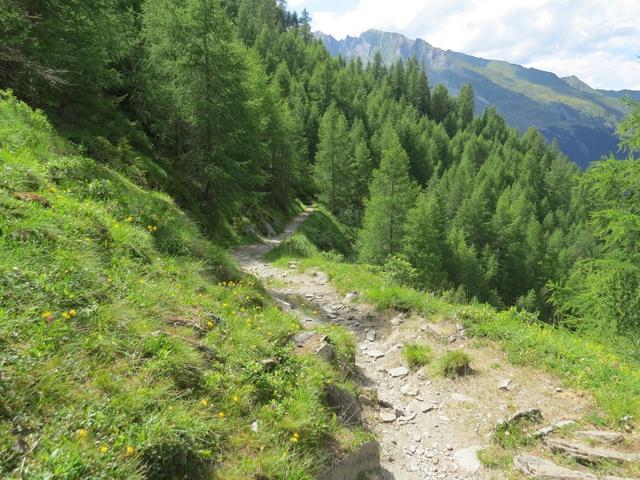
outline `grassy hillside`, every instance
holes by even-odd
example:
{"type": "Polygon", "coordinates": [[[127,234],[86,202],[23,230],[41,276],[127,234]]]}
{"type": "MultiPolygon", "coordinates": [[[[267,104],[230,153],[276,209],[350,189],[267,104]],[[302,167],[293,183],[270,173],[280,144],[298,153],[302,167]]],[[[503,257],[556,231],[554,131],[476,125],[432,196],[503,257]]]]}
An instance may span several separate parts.
{"type": "Polygon", "coordinates": [[[321,471],[329,456],[354,447],[363,435],[343,429],[323,401],[323,390],[328,382],[346,383],[335,368],[310,357],[293,355],[288,337],[300,328],[296,320],[277,309],[250,278],[242,278],[229,255],[203,237],[195,223],[164,194],[141,187],[122,174],[84,156],[57,135],[45,118],[4,91],[0,97],[0,478],[199,478],[240,479],[256,478],[307,479],[321,471]]]}
{"type": "MultiPolygon", "coordinates": [[[[614,428],[629,424],[629,418],[640,418],[640,363],[637,358],[624,354],[621,347],[624,343],[622,339],[606,344],[583,338],[566,330],[541,322],[534,315],[512,308],[501,312],[485,304],[463,304],[455,302],[456,295],[451,292],[438,296],[402,285],[402,272],[385,270],[380,267],[345,262],[333,253],[320,252],[314,248],[289,248],[283,246],[269,257],[278,265],[287,265],[294,258],[302,269],[315,268],[325,271],[338,289],[344,293],[355,291],[361,300],[372,304],[381,310],[392,308],[405,311],[415,311],[428,317],[442,315],[453,317],[465,323],[470,334],[480,338],[487,338],[499,342],[507,353],[509,360],[517,364],[543,368],[563,378],[568,385],[590,391],[594,396],[597,408],[589,420],[597,424],[608,425],[614,428]]],[[[304,228],[304,223],[299,233],[288,242],[298,245],[314,245],[313,230],[304,228]]]]}

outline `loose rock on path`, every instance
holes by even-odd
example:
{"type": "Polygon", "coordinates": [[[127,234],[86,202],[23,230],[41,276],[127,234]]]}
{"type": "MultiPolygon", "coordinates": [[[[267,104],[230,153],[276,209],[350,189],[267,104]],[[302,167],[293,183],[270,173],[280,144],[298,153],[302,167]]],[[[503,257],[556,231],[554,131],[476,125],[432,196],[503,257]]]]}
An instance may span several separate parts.
{"type": "Polygon", "coordinates": [[[349,328],[357,340],[356,359],[359,382],[370,390],[377,389],[377,396],[366,395],[363,414],[365,423],[375,434],[380,444],[384,480],[479,479],[504,479],[503,473],[482,468],[477,459],[477,450],[491,444],[491,437],[497,423],[512,416],[516,411],[536,408],[542,411],[545,419],[551,422],[582,417],[589,406],[589,400],[568,390],[557,392],[558,379],[538,370],[508,364],[503,353],[494,344],[473,342],[465,338],[463,329],[455,319],[446,319],[438,325],[414,314],[400,314],[396,312],[376,312],[372,306],[358,302],[358,292],[339,293],[323,272],[299,272],[295,261],[286,268],[278,268],[266,262],[262,256],[294,232],[311,212],[305,212],[294,219],[283,233],[260,244],[240,248],[234,255],[243,270],[263,280],[276,278],[277,282],[266,283],[271,295],[286,309],[299,316],[304,326],[309,329],[320,323],[336,323],[349,328]],[[430,345],[437,357],[447,350],[463,348],[470,353],[476,374],[459,380],[449,380],[435,375],[429,365],[415,372],[409,371],[400,354],[405,343],[422,343],[430,345]]]}

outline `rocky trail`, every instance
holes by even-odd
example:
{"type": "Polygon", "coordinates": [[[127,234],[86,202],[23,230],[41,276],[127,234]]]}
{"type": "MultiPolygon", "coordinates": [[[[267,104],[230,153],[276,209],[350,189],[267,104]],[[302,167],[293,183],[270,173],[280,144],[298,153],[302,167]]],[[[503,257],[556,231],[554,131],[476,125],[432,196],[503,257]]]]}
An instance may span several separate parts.
{"type": "MultiPolygon", "coordinates": [[[[580,448],[584,447],[594,455],[611,449],[590,447],[599,437],[568,446],[560,439],[552,440],[554,428],[570,425],[570,421],[583,419],[590,411],[591,399],[584,393],[565,388],[557,378],[535,369],[510,365],[497,345],[467,338],[463,327],[453,319],[423,317],[391,311],[377,312],[372,306],[359,302],[357,292],[342,295],[333,287],[324,273],[312,271],[301,272],[293,261],[287,269],[275,267],[262,259],[265,253],[292,234],[311,212],[305,212],[294,219],[284,232],[259,244],[241,248],[234,254],[242,269],[262,280],[282,308],[298,314],[306,330],[313,331],[314,325],[331,322],[346,326],[354,333],[357,343],[356,363],[358,380],[362,387],[363,422],[378,438],[382,476],[386,480],[465,479],[494,479],[511,478],[497,470],[491,470],[481,465],[476,454],[479,449],[490,446],[496,425],[520,412],[533,412],[546,428],[538,434],[549,438],[549,444],[515,454],[514,465],[525,477],[546,479],[581,478],[618,478],[593,475],[581,466],[562,467],[549,461],[551,450],[579,460],[580,448]],[[430,344],[436,359],[448,350],[464,348],[471,356],[474,374],[453,381],[434,375],[429,365],[413,373],[408,369],[401,355],[403,345],[410,342],[430,344]]],[[[313,336],[301,336],[302,343],[313,336]]]]}

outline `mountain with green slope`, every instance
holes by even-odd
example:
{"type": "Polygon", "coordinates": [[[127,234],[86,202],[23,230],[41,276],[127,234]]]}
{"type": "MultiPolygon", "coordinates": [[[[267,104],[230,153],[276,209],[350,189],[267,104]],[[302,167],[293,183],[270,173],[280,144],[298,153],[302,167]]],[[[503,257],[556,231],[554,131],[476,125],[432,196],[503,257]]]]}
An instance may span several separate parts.
{"type": "Polygon", "coordinates": [[[477,110],[481,111],[490,106],[494,106],[510,125],[523,131],[532,126],[538,128],[548,141],[557,141],[561,150],[582,167],[610,153],[618,154],[618,140],[615,134],[615,124],[628,112],[623,100],[627,96],[640,98],[640,92],[630,91],[610,91],[593,89],[576,77],[560,78],[553,73],[496,60],[489,60],[435,47],[420,39],[410,39],[400,34],[370,30],[357,37],[347,37],[343,40],[337,40],[329,35],[316,33],[333,56],[342,56],[347,60],[358,57],[366,63],[374,59],[376,52],[380,52],[383,62],[388,65],[398,60],[416,57],[419,62],[425,65],[431,85],[443,84],[456,95],[465,84],[472,84],[475,93],[477,110]]]}

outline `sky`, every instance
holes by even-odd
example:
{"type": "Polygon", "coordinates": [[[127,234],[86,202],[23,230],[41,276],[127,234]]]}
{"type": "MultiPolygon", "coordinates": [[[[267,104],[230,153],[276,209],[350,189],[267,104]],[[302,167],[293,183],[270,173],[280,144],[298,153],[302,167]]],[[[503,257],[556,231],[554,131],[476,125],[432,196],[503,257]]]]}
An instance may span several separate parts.
{"type": "Polygon", "coordinates": [[[288,0],[289,8],[299,11],[306,8],[312,16],[312,29],[330,34],[339,39],[347,35],[356,36],[371,28],[401,33],[411,38],[422,38],[434,46],[491,59],[497,59],[554,72],[560,76],[576,75],[594,88],[615,89],[640,89],[640,0],[340,0],[288,0]]]}

